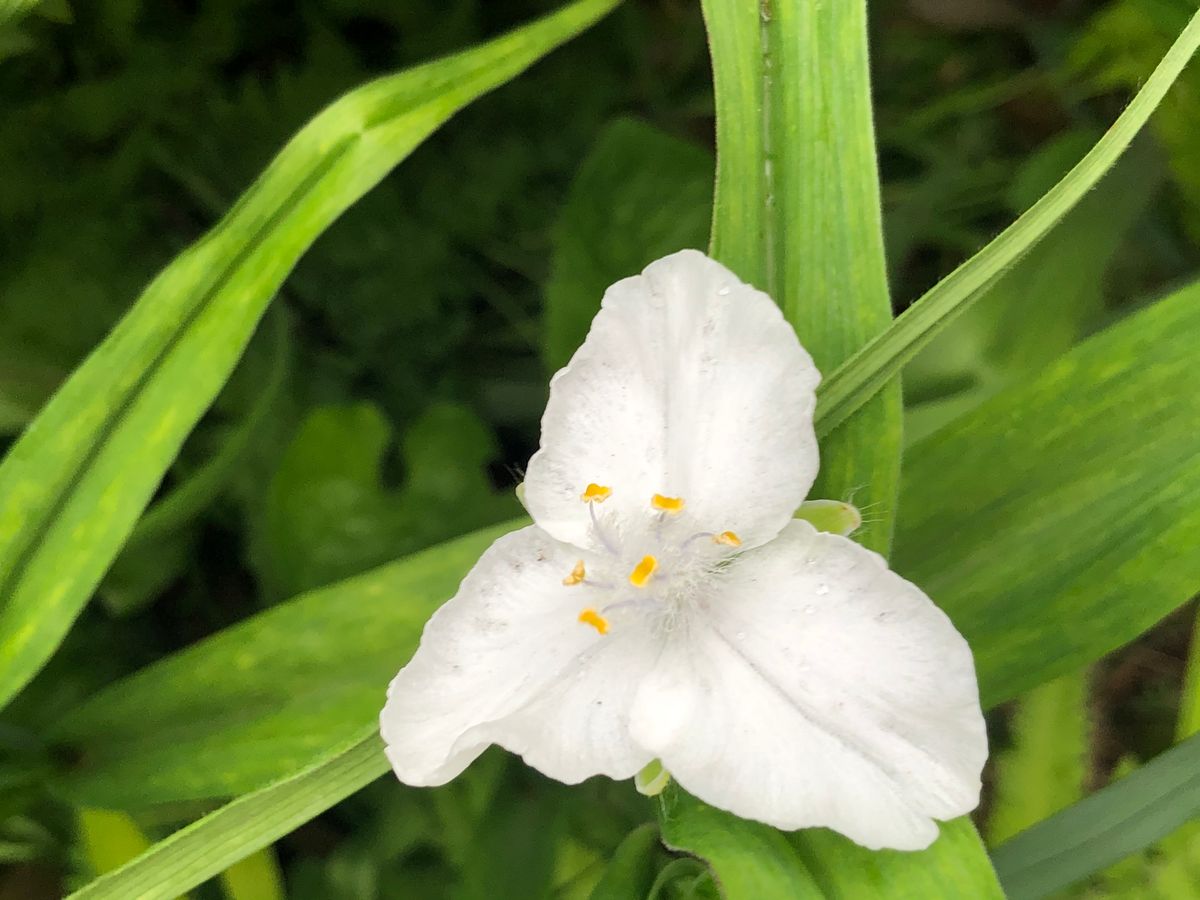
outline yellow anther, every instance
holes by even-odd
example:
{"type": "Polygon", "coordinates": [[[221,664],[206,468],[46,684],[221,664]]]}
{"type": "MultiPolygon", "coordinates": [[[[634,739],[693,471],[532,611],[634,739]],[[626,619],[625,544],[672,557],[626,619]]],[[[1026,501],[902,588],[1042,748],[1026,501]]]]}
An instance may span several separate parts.
{"type": "Polygon", "coordinates": [[[580,496],[582,501],[588,503],[596,502],[601,503],[608,499],[612,492],[611,488],[594,483],[589,483],[584,491],[580,496]]]}
{"type": "Polygon", "coordinates": [[[581,583],[585,578],[585,566],[583,560],[579,560],[575,565],[569,575],[563,579],[562,583],[566,586],[572,586],[581,583]]]}
{"type": "Polygon", "coordinates": [[[713,537],[714,542],[733,547],[739,547],[742,543],[737,534],[731,531],[725,531],[713,537]]]}
{"type": "Polygon", "coordinates": [[[609,627],[608,621],[593,608],[586,608],[578,615],[578,622],[592,626],[601,635],[607,634],[609,627]]]}
{"type": "Polygon", "coordinates": [[[670,513],[678,513],[684,508],[685,502],[683,498],[679,497],[670,497],[655,493],[651,499],[651,504],[654,509],[670,513]]]}
{"type": "Polygon", "coordinates": [[[647,555],[638,563],[629,575],[629,579],[630,583],[639,588],[645,587],[657,568],[658,562],[654,556],[647,555]]]}

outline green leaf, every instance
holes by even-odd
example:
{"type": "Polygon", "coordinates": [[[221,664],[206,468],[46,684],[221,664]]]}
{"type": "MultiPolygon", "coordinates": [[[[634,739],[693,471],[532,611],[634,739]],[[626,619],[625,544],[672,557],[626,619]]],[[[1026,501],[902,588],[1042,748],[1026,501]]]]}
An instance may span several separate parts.
{"type": "MultiPolygon", "coordinates": [[[[1187,900],[1200,894],[1200,822],[1193,820],[1174,831],[1157,844],[1140,853],[1125,859],[1101,873],[1099,880],[1101,890],[1113,894],[1121,890],[1147,900],[1187,900]]],[[[1197,625],[1194,625],[1182,689],[1176,731],[1176,740],[1183,741],[1200,731],[1200,643],[1197,639],[1197,625]]],[[[1131,760],[1122,760],[1129,771],[1137,765],[1131,760]]]]}
{"type": "Polygon", "coordinates": [[[803,900],[824,896],[804,864],[783,833],[759,823],[740,819],[697,800],[672,784],[659,797],[659,819],[663,842],[671,849],[700,857],[708,863],[728,900],[803,900]]]}
{"type": "Polygon", "coordinates": [[[291,774],[377,718],[386,684],[413,653],[426,619],[454,592],[461,578],[491,542],[523,522],[509,522],[455,540],[339,584],[300,597],[225,630],[142,671],[96,695],[64,719],[51,740],[83,750],[80,761],[60,779],[55,788],[76,802],[121,809],[242,793],[291,774]]]}
{"type": "Polygon", "coordinates": [[[987,857],[979,851],[979,838],[968,818],[941,824],[941,837],[927,850],[916,854],[896,851],[868,851],[826,829],[808,829],[786,835],[761,824],[740,819],[707,805],[674,787],[660,796],[660,819],[664,842],[671,848],[698,856],[708,862],[727,900],[791,900],[795,898],[844,898],[881,897],[923,900],[1003,897],[987,857]]]}
{"type": "MultiPolygon", "coordinates": [[[[239,422],[223,439],[218,450],[206,461],[145,512],[100,585],[98,594],[108,611],[115,616],[126,615],[139,610],[150,602],[186,568],[194,543],[194,522],[219,496],[235,473],[237,467],[279,400],[287,380],[291,340],[287,324],[281,315],[273,321],[271,357],[255,400],[239,422]]],[[[249,353],[242,364],[256,362],[249,353]]]]}
{"type": "MultiPolygon", "coordinates": [[[[1009,384],[1027,377],[1054,360],[1104,320],[1104,275],[1124,236],[1154,196],[1162,171],[1156,148],[1140,139],[1059,224],[1000,278],[974,305],[935,337],[904,369],[905,401],[910,406],[905,423],[905,440],[910,444],[925,437],[1009,384]]],[[[1080,129],[1051,142],[1019,170],[1014,194],[1038,196],[1042,183],[1051,184],[1092,141],[1092,131],[1080,129]]]]}
{"type": "MultiPolygon", "coordinates": [[[[282,395],[291,362],[291,343],[290,326],[282,314],[268,320],[269,356],[261,370],[249,369],[246,376],[262,379],[256,382],[255,398],[238,424],[224,439],[219,450],[202,466],[145,511],[122,550],[123,554],[175,533],[199,516],[216,498],[231,478],[262,424],[282,395]]],[[[253,362],[252,357],[246,357],[245,363],[253,362]]]]}
{"type": "Polygon", "coordinates": [[[518,776],[505,779],[468,846],[462,869],[462,883],[454,896],[463,900],[490,900],[494,898],[528,898],[532,900],[549,900],[554,868],[555,849],[565,830],[563,795],[557,786],[527,784],[531,778],[518,776]]]}
{"type": "Polygon", "coordinates": [[[1200,616],[1193,623],[1184,680],[1181,690],[1180,707],[1176,727],[1176,739],[1182,740],[1200,732],[1200,616]]]}
{"type": "Polygon", "coordinates": [[[551,275],[545,287],[545,330],[544,361],[549,372],[564,366],[585,337],[606,288],[619,279],[636,274],[650,262],[681,248],[704,246],[711,218],[713,157],[707,150],[633,119],[618,119],[607,126],[584,161],[571,185],[555,230],[551,275]]]}
{"type": "Polygon", "coordinates": [[[711,872],[700,860],[688,857],[679,857],[668,862],[659,872],[646,896],[646,900],[719,900],[719,892],[711,872]]]}
{"type": "Polygon", "coordinates": [[[114,870],[142,853],[152,845],[142,830],[130,816],[120,812],[99,809],[83,808],[77,814],[79,840],[88,865],[94,873],[101,874],[114,870]]]}
{"type": "MultiPolygon", "coordinates": [[[[1187,0],[1115,0],[1104,5],[1088,23],[1069,56],[1070,67],[1087,77],[1093,90],[1136,90],[1195,9],[1195,4],[1187,0]]],[[[1194,138],[1195,123],[1200,115],[1200,71],[1192,70],[1184,75],[1180,90],[1172,92],[1152,124],[1156,137],[1168,155],[1172,170],[1172,179],[1184,223],[1194,239],[1200,236],[1200,145],[1194,138]]]]}
{"type": "Polygon", "coordinates": [[[270,594],[285,597],[326,585],[449,538],[518,514],[521,510],[511,492],[497,493],[488,480],[485,465],[497,453],[495,439],[484,423],[464,407],[447,403],[431,405],[407,431],[402,456],[407,477],[401,490],[392,491],[381,486],[382,467],[393,429],[377,406],[363,402],[354,406],[322,407],[312,411],[285,452],[268,488],[257,560],[270,594]]]}
{"type": "Polygon", "coordinates": [[[652,823],[646,823],[630,832],[616,849],[603,874],[590,895],[590,900],[644,900],[654,882],[656,873],[655,868],[661,853],[660,849],[658,828],[652,823]]]}
{"type": "Polygon", "coordinates": [[[311,412],[286,450],[270,483],[266,497],[259,569],[271,595],[286,597],[340,580],[401,555],[391,551],[400,523],[395,519],[393,499],[381,484],[383,458],[392,438],[392,427],[378,407],[368,402],[350,406],[318,408],[311,412]]]}
{"type": "Polygon", "coordinates": [[[980,838],[968,817],[940,823],[940,835],[930,848],[917,854],[888,850],[868,852],[838,834],[822,829],[794,833],[789,837],[827,898],[880,897],[917,900],[955,900],[968,897],[974,900],[1003,900],[1004,896],[987,856],[980,851],[980,838]]]}
{"type": "Polygon", "coordinates": [[[6,25],[18,20],[36,8],[43,0],[0,0],[0,25],[6,25]]]}
{"type": "MultiPolygon", "coordinates": [[[[892,322],[884,256],[867,59],[866,8],[865,0],[831,3],[802,0],[758,4],[735,0],[704,0],[703,7],[710,39],[716,96],[718,161],[712,242],[712,254],[749,282],[766,291],[777,301],[823,374],[831,371],[892,322]]],[[[823,430],[821,474],[812,496],[852,501],[873,511],[871,520],[855,537],[866,545],[886,553],[890,543],[899,474],[901,408],[898,382],[864,407],[852,422],[833,434],[823,430]]]]}
{"type": "Polygon", "coordinates": [[[902,492],[903,517],[893,560],[897,570],[918,584],[944,608],[974,648],[984,707],[995,705],[1056,676],[1076,670],[1139,634],[1193,595],[1200,584],[1200,560],[1193,551],[1200,533],[1200,434],[1193,426],[1200,416],[1200,377],[1194,336],[1200,328],[1200,283],[1172,295],[1080,345],[1032,382],[1007,390],[911,449],[902,492]]]}
{"type": "Polygon", "coordinates": [[[1013,744],[995,757],[994,792],[990,806],[987,834],[990,844],[999,843],[1081,799],[1083,794],[1089,734],[1086,712],[1087,671],[1073,672],[1039,686],[1021,697],[1011,724],[1013,744]]]}
{"type": "Polygon", "coordinates": [[[388,764],[374,723],[345,745],[307,768],[264,789],[245,795],[166,838],[126,865],[98,879],[71,895],[69,900],[168,900],[199,884],[298,827],[383,774],[388,764]]]}
{"type": "Polygon", "coordinates": [[[221,883],[228,900],[285,900],[282,872],[274,852],[269,848],[264,848],[231,865],[221,875],[221,883]]]}
{"type": "Polygon", "coordinates": [[[367,84],[334,103],[298,133],[224,219],[156,278],[131,311],[54,396],[0,465],[0,640],[0,703],[9,700],[38,670],[55,649],[128,536],[182,442],[225,381],[273,294],[306,248],[339,215],[460,107],[510,78],[613,8],[618,0],[580,0],[558,12],[478,48],[367,84]]]}
{"type": "Polygon", "coordinates": [[[1200,12],[1196,13],[1128,107],[1088,154],[1050,191],[976,255],[956,269],[898,317],[889,329],[870,341],[826,379],[819,391],[818,434],[828,434],[883,388],[902,367],[946,325],[984,293],[988,287],[1054,226],[1062,216],[1076,205],[1116,161],[1152,113],[1200,45],[1200,12]]]}
{"type": "Polygon", "coordinates": [[[192,561],[197,537],[195,529],[184,528],[141,544],[133,551],[123,551],[104,578],[97,593],[107,612],[116,619],[143,610],[182,576],[192,561]]]}
{"type": "Polygon", "coordinates": [[[1133,773],[1020,834],[996,849],[993,857],[1003,888],[1012,900],[1033,900],[1048,896],[1150,845],[1200,813],[1200,735],[1173,747],[1133,773]]]}

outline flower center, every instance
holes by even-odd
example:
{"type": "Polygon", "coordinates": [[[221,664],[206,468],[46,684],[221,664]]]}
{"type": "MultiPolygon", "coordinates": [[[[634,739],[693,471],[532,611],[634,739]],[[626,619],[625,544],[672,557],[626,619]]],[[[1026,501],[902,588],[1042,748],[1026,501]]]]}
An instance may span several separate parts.
{"type": "Polygon", "coordinates": [[[615,522],[596,511],[613,494],[613,488],[591,482],[579,496],[588,507],[595,543],[604,550],[590,560],[579,560],[561,583],[568,587],[579,586],[599,595],[578,614],[578,621],[595,629],[601,635],[609,633],[613,618],[669,617],[689,601],[703,575],[722,563],[742,543],[734,531],[700,531],[685,511],[686,499],[655,493],[649,498],[644,520],[615,522]]]}

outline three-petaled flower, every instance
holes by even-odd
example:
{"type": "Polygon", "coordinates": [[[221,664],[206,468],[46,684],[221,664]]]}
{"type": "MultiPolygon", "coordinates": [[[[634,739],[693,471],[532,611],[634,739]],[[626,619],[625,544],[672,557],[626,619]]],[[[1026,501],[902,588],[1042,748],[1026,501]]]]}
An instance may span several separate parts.
{"type": "Polygon", "coordinates": [[[391,683],[380,726],[394,771],[408,785],[441,785],[458,774],[490,744],[500,744],[552,778],[573,784],[596,774],[625,780],[658,758],[682,787],[714,806],[785,829],[827,825],[869,848],[921,849],[937,836],[936,820],[960,816],[977,805],[986,740],[971,652],[948,619],[919,589],[890,571],[881,556],[793,517],[815,479],[819,459],[812,421],[819,373],[772,301],[699,252],[681,251],[610,287],[584,344],[552,381],[539,450],[529,462],[523,498],[535,524],[498,539],[465,578],[456,596],[431,617],[415,655],[391,683]]]}

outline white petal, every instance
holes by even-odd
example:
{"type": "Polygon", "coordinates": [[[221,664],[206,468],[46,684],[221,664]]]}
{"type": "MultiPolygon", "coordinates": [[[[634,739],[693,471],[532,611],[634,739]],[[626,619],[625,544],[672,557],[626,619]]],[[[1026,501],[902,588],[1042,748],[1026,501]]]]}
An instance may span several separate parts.
{"type": "Polygon", "coordinates": [[[615,628],[605,636],[577,619],[581,609],[603,600],[590,585],[562,585],[581,554],[576,548],[560,543],[533,525],[501,538],[486,552],[464,580],[457,595],[430,618],[415,656],[391,683],[380,721],[388,756],[400,780],[413,785],[441,785],[457,775],[492,742],[519,753],[543,774],[572,783],[596,774],[629,778],[652,758],[628,738],[627,718],[634,685],[649,671],[655,656],[643,630],[615,628]]]}
{"type": "Polygon", "coordinates": [[[593,546],[587,509],[579,497],[590,482],[613,489],[603,509],[624,522],[647,514],[654,493],[683,498],[702,529],[737,532],[747,547],[767,541],[782,529],[811,486],[819,464],[812,420],[819,374],[771,298],[739,281],[730,271],[697,251],[685,250],[652,263],[641,275],[618,282],[608,290],[584,344],[551,382],[550,400],[542,420],[541,448],[529,462],[524,491],[525,504],[538,525],[559,539],[580,546],[593,546]]]}
{"type": "Polygon", "coordinates": [[[660,758],[683,787],[714,806],[785,829],[827,825],[869,848],[921,849],[937,836],[936,820],[965,814],[978,804],[986,737],[970,650],[948,619],[919,589],[888,570],[882,558],[841,536],[817,532],[807,522],[795,521],[771,544],[741,556],[683,629],[671,635],[669,647],[636,698],[630,722],[634,739],[660,758]]]}

